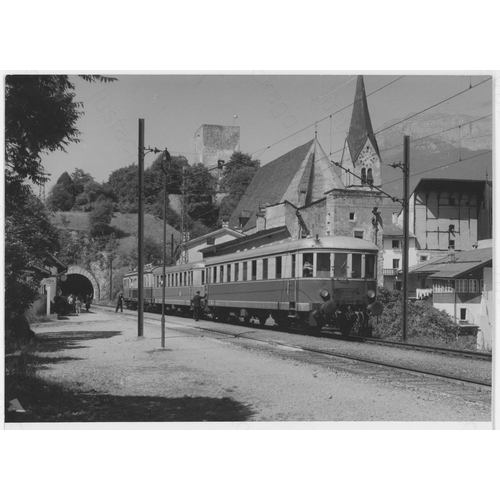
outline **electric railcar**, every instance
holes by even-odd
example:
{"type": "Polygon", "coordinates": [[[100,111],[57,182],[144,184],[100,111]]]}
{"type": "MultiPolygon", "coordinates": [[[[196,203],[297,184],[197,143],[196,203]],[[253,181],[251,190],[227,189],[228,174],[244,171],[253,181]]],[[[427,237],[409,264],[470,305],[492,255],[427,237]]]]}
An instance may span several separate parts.
{"type": "MultiPolygon", "coordinates": [[[[326,325],[339,329],[342,335],[356,334],[370,335],[370,317],[382,314],[382,306],[377,300],[377,247],[368,241],[350,237],[328,236],[314,239],[310,238],[281,242],[217,257],[208,258],[204,261],[166,268],[166,310],[185,312],[189,310],[191,297],[199,290],[204,298],[204,314],[223,322],[233,318],[248,324],[253,317],[263,325],[270,315],[279,326],[300,325],[312,332],[318,331],[326,325]]],[[[161,307],[162,287],[162,268],[156,268],[144,274],[144,295],[146,307],[161,307]]],[[[133,307],[137,300],[137,273],[128,273],[124,279],[124,296],[127,307],[133,307]]]]}

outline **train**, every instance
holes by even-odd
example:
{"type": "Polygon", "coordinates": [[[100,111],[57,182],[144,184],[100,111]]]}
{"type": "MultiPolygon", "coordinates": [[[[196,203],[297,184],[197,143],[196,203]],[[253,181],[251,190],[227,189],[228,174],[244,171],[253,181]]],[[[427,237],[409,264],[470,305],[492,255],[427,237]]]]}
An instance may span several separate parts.
{"type": "MultiPolygon", "coordinates": [[[[167,267],[163,276],[163,266],[145,268],[144,273],[143,297],[145,310],[158,311],[162,309],[163,286],[165,290],[164,310],[168,313],[187,315],[192,308],[191,299],[199,291],[203,299],[203,313],[206,318],[221,321],[237,321],[247,325],[253,320],[264,325],[270,316],[278,326],[284,328],[298,326],[310,333],[319,333],[324,326],[339,330],[343,336],[355,335],[370,336],[372,328],[371,319],[382,314],[383,306],[377,299],[377,271],[378,247],[366,240],[344,236],[326,236],[282,241],[185,264],[167,267]]],[[[123,295],[126,308],[136,309],[138,300],[137,271],[126,273],[123,279],[123,295]]]]}

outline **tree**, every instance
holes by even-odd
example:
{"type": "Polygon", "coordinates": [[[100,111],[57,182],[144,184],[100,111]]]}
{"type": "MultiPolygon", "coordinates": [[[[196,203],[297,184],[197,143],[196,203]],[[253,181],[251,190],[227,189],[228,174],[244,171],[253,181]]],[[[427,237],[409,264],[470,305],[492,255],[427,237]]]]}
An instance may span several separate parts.
{"type": "Polygon", "coordinates": [[[82,193],[83,193],[85,185],[89,182],[95,182],[93,177],[88,173],[79,168],[75,168],[75,170],[71,176],[75,197],[82,193]]]}
{"type": "MultiPolygon", "coordinates": [[[[7,75],[5,81],[5,135],[6,153],[5,158],[6,168],[5,173],[6,201],[14,200],[17,195],[30,189],[23,183],[27,180],[39,185],[46,181],[49,175],[43,170],[41,154],[45,152],[65,151],[65,147],[72,143],[79,142],[79,132],[75,125],[82,113],[83,103],[75,101],[74,85],[67,75],[7,75]]],[[[81,76],[89,82],[100,81],[108,82],[116,79],[92,75],[81,76]]]]}
{"type": "Polygon", "coordinates": [[[31,305],[38,295],[39,281],[29,272],[33,265],[43,266],[49,253],[55,253],[59,250],[58,233],[55,227],[51,224],[49,215],[43,203],[36,196],[28,194],[25,198],[23,205],[10,209],[5,221],[5,312],[7,330],[15,318],[20,315],[31,305]]]}
{"type": "Polygon", "coordinates": [[[49,209],[53,211],[70,211],[74,205],[75,199],[75,192],[72,178],[70,176],[67,172],[64,172],[57,181],[50,191],[46,201],[46,204],[49,209]]]}
{"type": "MultiPolygon", "coordinates": [[[[144,261],[145,264],[161,264],[163,257],[163,244],[148,236],[146,236],[143,243],[144,261]]],[[[122,255],[122,259],[125,264],[134,269],[138,267],[138,249],[135,245],[128,253],[122,255]]],[[[173,263],[170,260],[166,263],[169,265],[173,263]]]]}
{"type": "Polygon", "coordinates": [[[185,189],[187,200],[186,206],[187,213],[191,219],[197,220],[208,227],[214,226],[218,218],[219,211],[216,205],[216,180],[210,172],[200,163],[187,167],[185,171],[185,189]]]}
{"type": "MultiPolygon", "coordinates": [[[[12,330],[12,320],[22,315],[35,298],[40,283],[36,276],[26,273],[35,263],[44,263],[48,253],[56,252],[58,246],[57,231],[49,220],[48,214],[43,204],[33,196],[28,181],[41,186],[49,177],[42,167],[42,154],[59,150],[64,151],[66,146],[78,141],[79,132],[75,125],[82,112],[83,103],[74,101],[74,86],[66,75],[8,75],[5,80],[5,220],[6,236],[5,259],[5,308],[7,333],[12,330]]],[[[94,75],[84,75],[84,79],[91,82],[115,80],[94,75]]]]}
{"type": "Polygon", "coordinates": [[[113,214],[113,203],[103,198],[99,198],[95,205],[93,210],[89,214],[89,218],[90,236],[101,238],[112,233],[113,229],[110,225],[113,214]]]}
{"type": "Polygon", "coordinates": [[[220,213],[221,216],[231,216],[239,202],[260,166],[260,161],[252,159],[251,155],[236,151],[232,155],[229,161],[225,165],[220,187],[223,192],[228,193],[221,202],[220,213]]]}

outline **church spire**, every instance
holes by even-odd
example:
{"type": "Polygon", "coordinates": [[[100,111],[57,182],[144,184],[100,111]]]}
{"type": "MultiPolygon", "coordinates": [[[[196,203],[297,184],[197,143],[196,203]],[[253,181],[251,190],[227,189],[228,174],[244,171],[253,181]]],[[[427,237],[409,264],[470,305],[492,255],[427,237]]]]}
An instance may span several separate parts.
{"type": "Polygon", "coordinates": [[[355,163],[365,144],[369,138],[378,156],[380,157],[378,146],[373,130],[369,113],[363,77],[359,75],[357,81],[353,109],[349,131],[347,139],[351,159],[355,163]]]}

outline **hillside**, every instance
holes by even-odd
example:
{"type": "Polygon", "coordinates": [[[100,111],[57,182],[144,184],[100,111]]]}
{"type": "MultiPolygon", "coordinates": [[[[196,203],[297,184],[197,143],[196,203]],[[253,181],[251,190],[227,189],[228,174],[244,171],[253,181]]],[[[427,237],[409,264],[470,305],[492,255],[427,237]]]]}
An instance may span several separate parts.
{"type": "MultiPolygon", "coordinates": [[[[127,214],[115,213],[110,224],[116,231],[119,244],[119,251],[127,252],[137,245],[138,223],[138,214],[127,214]]],[[[56,212],[52,219],[53,224],[59,228],[65,228],[70,230],[85,231],[89,230],[88,223],[88,213],[82,212],[56,212]],[[66,220],[66,225],[62,222],[66,220]]],[[[144,221],[144,235],[161,244],[163,243],[163,227],[162,220],[155,217],[149,214],[145,214],[144,221]]],[[[167,246],[170,242],[172,233],[176,244],[179,243],[180,233],[169,225],[167,224],[166,228],[167,238],[167,246]]]]}

